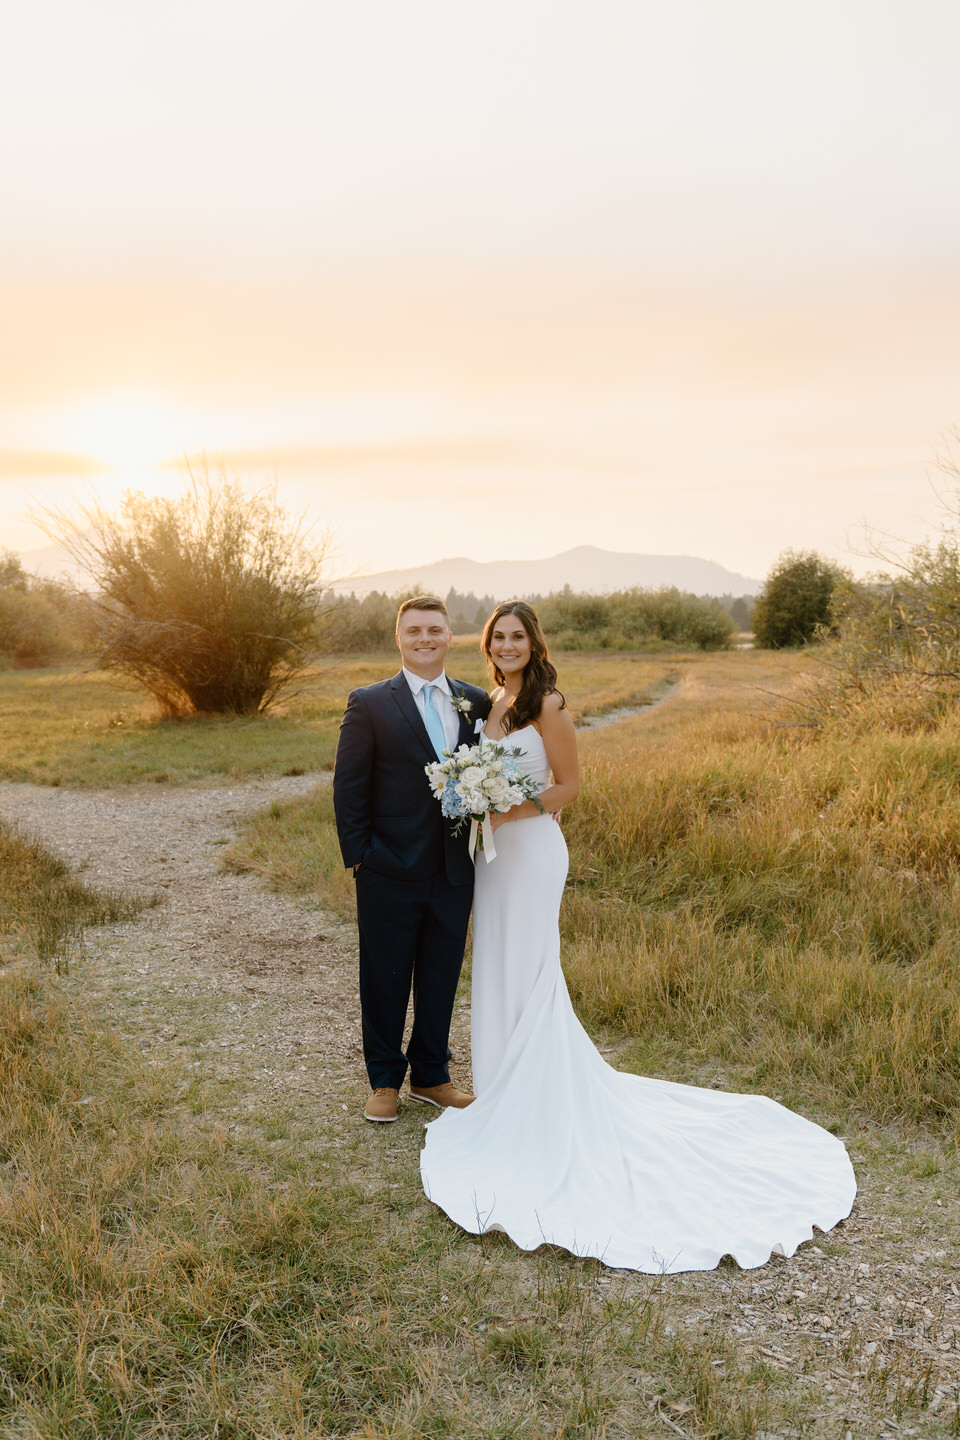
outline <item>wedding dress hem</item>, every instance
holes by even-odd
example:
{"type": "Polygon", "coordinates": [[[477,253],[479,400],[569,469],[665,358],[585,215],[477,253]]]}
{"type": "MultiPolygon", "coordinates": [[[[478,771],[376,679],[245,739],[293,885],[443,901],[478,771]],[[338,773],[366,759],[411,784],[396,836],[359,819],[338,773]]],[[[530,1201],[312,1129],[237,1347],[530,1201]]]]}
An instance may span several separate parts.
{"type": "Polygon", "coordinates": [[[741,1271],[762,1268],[773,1256],[790,1259],[802,1245],[815,1239],[817,1233],[824,1236],[850,1215],[853,1201],[838,1213],[825,1212],[810,1224],[803,1226],[790,1237],[770,1243],[742,1242],[728,1248],[662,1255],[650,1244],[633,1248],[611,1236],[604,1242],[596,1239],[579,1243],[575,1235],[560,1237],[538,1225],[532,1230],[522,1223],[496,1220],[484,1221],[475,1209],[473,1216],[463,1206],[463,1196],[432,1193],[423,1165],[421,1169],[426,1197],[462,1230],[475,1236],[500,1232],[525,1253],[532,1253],[545,1246],[560,1248],[577,1258],[596,1260],[608,1268],[629,1270],[650,1275],[666,1275],[715,1270],[725,1258],[731,1258],[741,1271]]]}

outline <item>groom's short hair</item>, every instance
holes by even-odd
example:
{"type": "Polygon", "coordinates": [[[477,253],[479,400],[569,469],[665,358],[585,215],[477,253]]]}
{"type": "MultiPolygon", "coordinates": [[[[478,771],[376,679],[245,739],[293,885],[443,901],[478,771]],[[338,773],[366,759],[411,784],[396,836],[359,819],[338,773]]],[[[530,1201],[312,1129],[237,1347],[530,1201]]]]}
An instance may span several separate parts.
{"type": "Polygon", "coordinates": [[[446,605],[443,600],[436,596],[424,595],[407,599],[400,605],[397,616],[397,628],[399,626],[401,618],[407,610],[415,609],[425,611],[436,611],[442,613],[449,623],[449,617],[446,605]]]}

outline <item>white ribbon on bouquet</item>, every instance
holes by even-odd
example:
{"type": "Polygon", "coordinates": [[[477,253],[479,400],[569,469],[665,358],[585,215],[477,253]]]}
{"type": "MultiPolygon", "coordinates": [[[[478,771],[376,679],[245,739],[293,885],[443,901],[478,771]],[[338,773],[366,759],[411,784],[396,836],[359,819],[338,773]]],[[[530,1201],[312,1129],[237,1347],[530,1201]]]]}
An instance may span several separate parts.
{"type": "MultiPolygon", "coordinates": [[[[482,852],[485,856],[488,864],[497,856],[489,813],[479,822],[472,818],[469,840],[469,853],[471,858],[475,863],[479,836],[482,832],[483,840],[482,852]]],[[[485,719],[479,718],[475,721],[474,735],[480,737],[481,746],[484,738],[489,738],[484,735],[485,719]]]]}
{"type": "Polygon", "coordinates": [[[489,864],[496,856],[496,850],[494,842],[494,834],[489,813],[483,816],[481,823],[472,817],[469,840],[469,853],[472,860],[476,861],[477,849],[479,835],[482,833],[483,841],[481,852],[489,864]]]}

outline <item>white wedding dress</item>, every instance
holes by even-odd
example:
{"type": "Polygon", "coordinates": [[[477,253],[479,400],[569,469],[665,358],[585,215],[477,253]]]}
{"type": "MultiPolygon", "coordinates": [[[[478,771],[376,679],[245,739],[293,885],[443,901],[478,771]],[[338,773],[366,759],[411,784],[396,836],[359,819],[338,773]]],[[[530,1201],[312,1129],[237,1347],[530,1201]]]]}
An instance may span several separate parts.
{"type": "MultiPolygon", "coordinates": [[[[496,831],[496,858],[488,863],[478,853],[474,913],[472,1033],[475,1103],[463,1110],[450,1109],[428,1126],[420,1166],[426,1195],[466,1231],[502,1230],[526,1251],[547,1242],[615,1266],[653,1274],[712,1269],[728,1253],[745,1269],[764,1264],[773,1251],[789,1257],[817,1228],[826,1231],[849,1214],[856,1192],[855,1175],[843,1144],[823,1129],[766,1097],[726,1093],[624,1074],[606,1064],[573,1012],[560,965],[558,914],[568,864],[565,840],[555,819],[545,814],[505,825],[496,831]]],[[[545,747],[537,730],[529,725],[506,738],[522,752],[522,764],[546,786],[550,777],[545,747]]]]}

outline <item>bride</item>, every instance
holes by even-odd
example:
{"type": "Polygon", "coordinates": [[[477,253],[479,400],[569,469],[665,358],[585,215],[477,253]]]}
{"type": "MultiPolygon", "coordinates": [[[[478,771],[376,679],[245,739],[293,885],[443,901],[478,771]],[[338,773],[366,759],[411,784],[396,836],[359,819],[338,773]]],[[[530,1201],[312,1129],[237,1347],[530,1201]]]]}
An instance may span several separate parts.
{"type": "Polygon", "coordinates": [[[853,1169],[842,1143],[818,1126],[763,1096],[730,1094],[617,1072],[603,1060],[573,1012],[561,968],[558,914],[569,861],[557,813],[579,793],[576,738],[536,614],[520,601],[498,605],[485,627],[481,644],[497,682],[484,734],[515,749],[522,766],[541,783],[539,802],[528,801],[493,819],[497,856],[486,864],[478,852],[473,924],[472,1041],[476,1102],[463,1110],[448,1110],[428,1127],[420,1166],[426,1195],[467,1232],[504,1231],[524,1250],[550,1243],[609,1264],[653,1274],[712,1269],[728,1253],[745,1269],[763,1264],[773,1251],[788,1256],[818,1228],[828,1230],[849,1213],[857,1190],[853,1169]]]}

